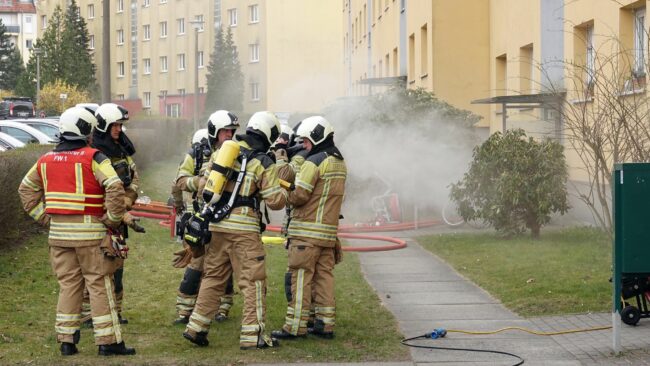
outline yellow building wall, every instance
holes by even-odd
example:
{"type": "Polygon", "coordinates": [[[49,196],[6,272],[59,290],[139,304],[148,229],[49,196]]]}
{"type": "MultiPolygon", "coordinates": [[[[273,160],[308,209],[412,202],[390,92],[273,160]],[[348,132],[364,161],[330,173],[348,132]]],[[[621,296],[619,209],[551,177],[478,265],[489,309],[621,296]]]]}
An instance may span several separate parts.
{"type": "Polygon", "coordinates": [[[339,23],[343,10],[341,1],[304,0],[285,0],[280,2],[274,1],[272,6],[266,6],[266,39],[264,51],[266,82],[266,108],[278,112],[296,112],[317,113],[336,98],[343,95],[343,60],[342,43],[343,33],[339,23]]]}

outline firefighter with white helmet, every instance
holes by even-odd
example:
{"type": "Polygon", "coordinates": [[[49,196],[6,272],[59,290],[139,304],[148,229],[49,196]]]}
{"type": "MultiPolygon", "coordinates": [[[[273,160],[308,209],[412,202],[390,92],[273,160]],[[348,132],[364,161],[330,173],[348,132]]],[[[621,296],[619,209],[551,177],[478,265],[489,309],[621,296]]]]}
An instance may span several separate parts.
{"type": "MultiPolygon", "coordinates": [[[[191,147],[180,166],[172,188],[172,194],[177,213],[182,215],[185,207],[182,195],[183,191],[192,193],[194,211],[198,211],[200,195],[206,180],[211,162],[211,157],[221,146],[224,142],[232,139],[235,131],[239,126],[238,119],[234,114],[224,110],[220,110],[213,113],[208,119],[207,128],[201,129],[194,134],[191,147]]],[[[188,245],[184,243],[184,249],[174,253],[173,266],[177,268],[186,268],[183,279],[180,284],[176,300],[177,318],[173,323],[177,324],[187,324],[196,302],[203,272],[203,265],[204,257],[200,251],[193,253],[188,245]]],[[[227,319],[229,311],[233,303],[232,271],[228,275],[229,279],[226,293],[221,299],[221,304],[215,319],[221,321],[227,319]]],[[[177,230],[184,230],[180,220],[176,220],[179,224],[177,230]]]]}
{"type": "Polygon", "coordinates": [[[123,183],[119,178],[106,155],[88,145],[87,140],[97,120],[92,111],[81,107],[74,107],[65,111],[60,118],[60,140],[54,150],[43,155],[24,177],[18,190],[24,208],[32,218],[49,228],[50,261],[60,287],[57,307],[55,328],[57,341],[61,343],[60,352],[65,356],[76,354],[80,334],[82,294],[84,285],[89,289],[95,339],[100,355],[135,355],[135,349],[125,347],[117,313],[111,276],[118,252],[108,243],[107,227],[116,228],[121,225],[126,214],[123,183]]]}
{"type": "MultiPolygon", "coordinates": [[[[135,153],[135,146],[121,128],[129,119],[129,112],[123,107],[113,103],[106,103],[99,106],[95,112],[97,123],[92,136],[91,146],[106,154],[118,176],[122,180],[125,192],[125,205],[128,212],[137,199],[140,182],[135,162],[132,157],[135,153]]],[[[115,282],[116,306],[121,324],[128,324],[127,320],[122,317],[122,305],[124,293],[123,281],[124,269],[123,264],[115,271],[114,278],[115,282]]],[[[129,237],[127,224],[122,224],[119,230],[125,239],[129,237]]],[[[135,231],[144,232],[144,228],[136,226],[135,231]]]]}
{"type": "Polygon", "coordinates": [[[285,279],[288,305],[286,320],[282,329],[273,331],[272,336],[277,338],[288,339],[305,336],[308,332],[321,337],[329,339],[334,338],[335,312],[334,281],[333,268],[341,259],[340,243],[337,237],[340,211],[344,195],[347,170],[343,157],[333,141],[334,131],[330,123],[323,116],[314,116],[303,120],[297,132],[298,137],[302,138],[305,149],[309,152],[296,177],[295,182],[288,194],[287,203],[293,206],[292,216],[288,228],[288,264],[289,272],[285,279]],[[313,328],[307,326],[312,298],[314,303],[315,316],[313,328]]]}
{"type": "Polygon", "coordinates": [[[275,162],[266,154],[280,133],[280,122],[272,112],[256,112],[249,120],[245,135],[237,135],[237,142],[229,142],[223,146],[215,160],[203,196],[207,207],[194,217],[187,230],[185,240],[191,239],[192,245],[208,244],[205,248],[204,273],[196,305],[182,336],[201,347],[209,344],[207,337],[210,324],[219,306],[221,297],[225,292],[228,273],[233,270],[238,281],[238,286],[244,298],[242,320],[239,340],[241,349],[246,350],[270,347],[278,344],[267,335],[265,323],[266,311],[266,280],[265,253],[261,238],[263,227],[260,205],[263,201],[269,209],[279,210],[285,206],[286,192],[280,187],[275,162]]]}

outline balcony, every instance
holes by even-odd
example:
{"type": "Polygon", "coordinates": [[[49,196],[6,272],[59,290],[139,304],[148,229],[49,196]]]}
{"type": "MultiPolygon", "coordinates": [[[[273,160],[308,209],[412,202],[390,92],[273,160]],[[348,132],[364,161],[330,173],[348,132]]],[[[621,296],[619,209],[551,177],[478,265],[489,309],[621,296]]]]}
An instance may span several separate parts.
{"type": "Polygon", "coordinates": [[[5,25],[7,33],[14,34],[19,34],[20,32],[20,25],[5,25]]]}

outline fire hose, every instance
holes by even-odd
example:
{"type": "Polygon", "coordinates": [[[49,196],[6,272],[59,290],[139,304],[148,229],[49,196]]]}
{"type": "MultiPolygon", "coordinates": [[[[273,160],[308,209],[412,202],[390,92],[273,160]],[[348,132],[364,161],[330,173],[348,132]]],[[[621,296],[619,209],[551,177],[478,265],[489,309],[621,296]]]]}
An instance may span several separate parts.
{"type": "MultiPolygon", "coordinates": [[[[416,222],[388,223],[379,225],[369,224],[341,225],[338,231],[338,237],[348,239],[370,240],[388,242],[393,244],[387,245],[365,246],[345,246],[341,249],[345,251],[366,252],[396,250],[404,248],[408,245],[405,240],[400,239],[388,236],[382,236],[356,233],[381,232],[387,232],[409,230],[433,226],[441,223],[441,220],[425,220],[416,222]]],[[[170,235],[174,238],[175,228],[175,208],[160,202],[152,202],[148,203],[135,203],[131,213],[133,216],[163,220],[158,223],[165,227],[170,227],[170,235]]],[[[272,232],[280,232],[280,227],[269,225],[266,230],[272,232]]],[[[280,242],[276,240],[271,239],[265,241],[270,243],[280,242]]]]}

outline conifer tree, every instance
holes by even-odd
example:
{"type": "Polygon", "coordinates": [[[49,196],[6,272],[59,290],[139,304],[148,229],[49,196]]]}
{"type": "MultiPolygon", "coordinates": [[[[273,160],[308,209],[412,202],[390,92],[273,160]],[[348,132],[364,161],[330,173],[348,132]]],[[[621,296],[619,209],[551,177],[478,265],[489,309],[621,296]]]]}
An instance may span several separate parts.
{"type": "Polygon", "coordinates": [[[208,67],[206,105],[206,112],[211,112],[218,109],[224,109],[232,111],[241,112],[243,109],[244,78],[238,58],[238,52],[232,37],[232,33],[229,27],[226,33],[220,27],[215,37],[215,43],[208,67]]]}
{"type": "Polygon", "coordinates": [[[18,78],[24,69],[23,61],[19,51],[11,42],[10,36],[6,33],[6,28],[0,18],[0,89],[9,90],[13,90],[16,86],[18,78]]]}
{"type": "Polygon", "coordinates": [[[61,35],[62,43],[62,56],[65,61],[61,65],[62,70],[66,83],[84,89],[91,89],[95,83],[95,66],[89,51],[89,36],[85,20],[79,14],[79,8],[75,0],[71,0],[65,14],[64,21],[65,26],[61,35]]]}

